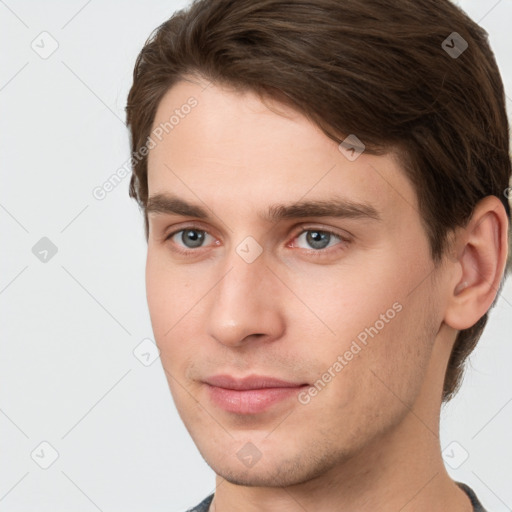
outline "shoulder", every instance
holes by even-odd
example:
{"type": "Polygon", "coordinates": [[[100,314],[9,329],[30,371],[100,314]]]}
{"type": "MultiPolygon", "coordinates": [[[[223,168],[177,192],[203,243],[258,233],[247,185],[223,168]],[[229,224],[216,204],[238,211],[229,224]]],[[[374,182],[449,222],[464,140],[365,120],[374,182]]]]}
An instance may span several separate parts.
{"type": "Polygon", "coordinates": [[[187,512],[208,512],[209,507],[213,499],[214,494],[213,493],[207,497],[200,503],[194,507],[186,511],[187,512]]]}
{"type": "Polygon", "coordinates": [[[487,512],[482,505],[472,488],[470,487],[466,484],[462,482],[456,482],[456,483],[468,496],[473,506],[473,508],[474,512],[487,512]]]}

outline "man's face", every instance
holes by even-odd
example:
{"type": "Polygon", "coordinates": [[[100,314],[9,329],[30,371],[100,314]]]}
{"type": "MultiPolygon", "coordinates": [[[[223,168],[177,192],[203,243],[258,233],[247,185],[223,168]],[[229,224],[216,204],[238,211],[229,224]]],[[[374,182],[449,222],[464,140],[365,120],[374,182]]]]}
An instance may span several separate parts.
{"type": "Polygon", "coordinates": [[[150,150],[148,175],[150,203],[147,267],[147,297],[156,342],[178,412],[203,457],[216,473],[233,482],[250,485],[281,486],[306,481],[372,447],[372,456],[378,456],[375,447],[400,423],[424,391],[430,360],[442,316],[427,239],[420,222],[415,192],[392,156],[372,156],[364,152],[355,160],[302,115],[275,103],[284,116],[270,110],[251,93],[239,94],[211,85],[181,82],[170,89],[159,105],[153,130],[179,110],[171,131],[150,150]],[[276,206],[320,201],[366,203],[377,215],[299,216],[297,209],[267,219],[269,212],[280,213],[276,206]],[[300,387],[247,391],[219,389],[230,385],[219,381],[215,387],[205,383],[220,375],[241,379],[248,376],[274,377],[300,387]],[[172,196],[205,211],[204,219],[192,212],[171,213],[163,196],[172,196]],[[192,95],[198,103],[192,109],[183,107],[192,95]]]}

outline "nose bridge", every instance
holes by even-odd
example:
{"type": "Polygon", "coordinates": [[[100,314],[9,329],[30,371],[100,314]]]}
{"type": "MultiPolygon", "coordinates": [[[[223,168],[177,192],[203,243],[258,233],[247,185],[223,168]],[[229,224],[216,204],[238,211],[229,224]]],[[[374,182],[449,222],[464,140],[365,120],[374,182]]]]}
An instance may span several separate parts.
{"type": "Polygon", "coordinates": [[[244,339],[251,335],[257,334],[269,337],[277,336],[279,331],[283,326],[276,295],[273,284],[269,281],[272,277],[272,273],[267,269],[265,256],[261,253],[255,257],[254,248],[249,241],[247,246],[242,242],[238,247],[234,248],[226,260],[222,279],[217,284],[212,291],[208,323],[209,335],[224,344],[236,345],[242,343],[244,339]]]}

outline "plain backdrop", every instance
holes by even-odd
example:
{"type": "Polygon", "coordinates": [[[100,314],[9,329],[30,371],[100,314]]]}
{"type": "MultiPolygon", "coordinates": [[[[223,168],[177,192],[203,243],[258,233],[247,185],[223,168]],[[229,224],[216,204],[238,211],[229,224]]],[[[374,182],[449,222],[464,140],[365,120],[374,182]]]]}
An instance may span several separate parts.
{"type": "MultiPolygon", "coordinates": [[[[128,177],[100,201],[92,193],[129,159],[128,133],[124,121],[124,109],[136,57],[148,35],[177,9],[187,5],[182,1],[0,1],[0,118],[2,270],[0,276],[1,339],[0,368],[0,512],[181,511],[197,503],[214,490],[214,474],[201,457],[178,416],[159,359],[148,365],[152,336],[145,294],[144,271],[146,249],[141,216],[134,201],[128,197],[128,177]]],[[[441,443],[451,477],[471,485],[490,512],[512,511],[512,398],[511,371],[512,288],[509,280],[492,314],[484,335],[470,360],[462,390],[442,411],[441,443]]],[[[488,31],[506,86],[509,112],[512,108],[512,1],[460,0],[462,7],[488,31]]]]}

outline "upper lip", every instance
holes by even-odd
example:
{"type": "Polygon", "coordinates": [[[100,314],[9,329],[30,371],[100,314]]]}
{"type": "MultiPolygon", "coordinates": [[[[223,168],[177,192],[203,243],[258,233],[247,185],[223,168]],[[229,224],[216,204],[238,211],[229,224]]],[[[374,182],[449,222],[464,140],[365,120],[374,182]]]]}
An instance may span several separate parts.
{"type": "Polygon", "coordinates": [[[228,389],[239,390],[245,390],[269,388],[291,388],[303,386],[305,383],[290,382],[272,377],[259,375],[252,375],[241,378],[236,378],[229,375],[216,375],[204,379],[204,382],[212,386],[228,389]]]}

